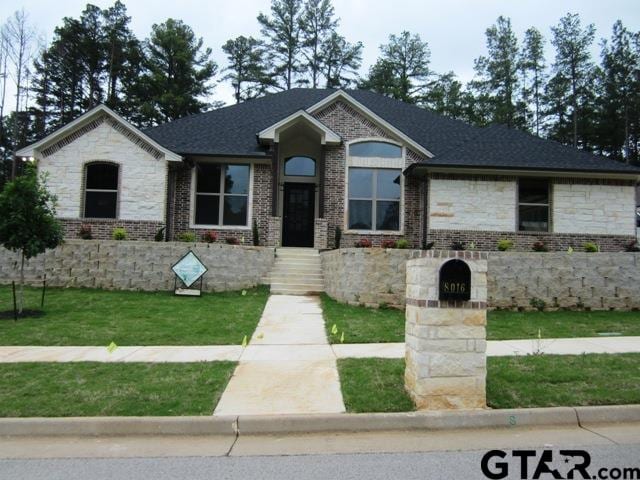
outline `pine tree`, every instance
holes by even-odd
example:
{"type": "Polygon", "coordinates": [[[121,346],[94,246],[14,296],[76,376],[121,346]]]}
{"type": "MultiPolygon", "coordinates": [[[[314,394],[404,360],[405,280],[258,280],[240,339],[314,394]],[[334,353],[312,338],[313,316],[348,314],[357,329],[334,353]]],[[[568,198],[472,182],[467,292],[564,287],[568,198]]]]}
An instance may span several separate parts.
{"type": "Polygon", "coordinates": [[[421,99],[421,105],[440,114],[444,115],[457,119],[467,119],[467,107],[468,95],[464,88],[463,84],[457,79],[454,72],[449,72],[444,74],[440,75],[429,83],[427,91],[421,99]]]}
{"type": "Polygon", "coordinates": [[[554,138],[577,146],[586,143],[586,139],[580,135],[579,125],[587,114],[586,110],[590,86],[589,81],[592,77],[593,64],[591,60],[590,48],[595,36],[595,28],[592,23],[583,28],[578,14],[568,14],[561,19],[559,24],[552,28],[552,43],[556,50],[556,55],[552,73],[559,79],[554,83],[556,88],[562,85],[566,86],[568,90],[561,92],[555,91],[564,98],[555,98],[555,102],[567,100],[570,108],[571,134],[568,138],[561,133],[567,128],[560,124],[554,126],[554,138]]]}
{"type": "Polygon", "coordinates": [[[152,125],[173,120],[187,115],[201,112],[211,105],[202,99],[210,94],[213,88],[211,82],[217,71],[217,65],[211,59],[211,48],[203,48],[203,39],[197,38],[191,27],[179,20],[169,19],[163,23],[153,25],[151,35],[145,44],[146,56],[144,62],[146,71],[141,77],[136,87],[136,94],[140,102],[140,111],[135,121],[142,125],[152,125]]]}
{"type": "Polygon", "coordinates": [[[222,50],[226,53],[228,60],[228,65],[225,69],[227,73],[222,80],[230,80],[234,90],[234,97],[237,103],[257,97],[263,94],[272,83],[266,72],[267,68],[264,62],[264,49],[262,43],[258,40],[252,37],[239,36],[234,39],[230,39],[223,45],[222,50]]]}
{"type": "Polygon", "coordinates": [[[334,32],[325,41],[322,46],[323,55],[322,57],[321,70],[326,80],[326,88],[338,88],[350,86],[355,80],[354,78],[357,74],[362,62],[362,54],[363,46],[361,42],[353,44],[346,41],[346,39],[335,32],[334,32]]]}
{"type": "Polygon", "coordinates": [[[430,75],[429,65],[430,61],[430,52],[427,42],[423,42],[418,34],[411,35],[408,31],[404,31],[399,35],[390,34],[389,43],[380,46],[381,56],[371,68],[367,79],[360,83],[360,88],[369,89],[409,103],[415,103],[424,92],[430,75]]]}
{"type": "Polygon", "coordinates": [[[598,121],[599,145],[602,150],[619,159],[624,159],[627,163],[636,162],[638,158],[638,122],[640,118],[638,108],[640,104],[640,51],[637,38],[623,26],[622,22],[619,20],[614,23],[610,41],[604,40],[602,46],[602,95],[600,95],[600,109],[598,121]]]}
{"type": "Polygon", "coordinates": [[[522,87],[523,95],[523,100],[528,104],[532,104],[533,112],[533,118],[532,122],[527,122],[527,126],[530,126],[535,134],[539,137],[542,123],[542,112],[544,88],[546,83],[547,74],[544,53],[544,39],[541,33],[537,29],[532,27],[526,30],[521,55],[520,64],[523,75],[523,83],[522,87]]]}
{"type": "Polygon", "coordinates": [[[518,97],[520,82],[518,78],[519,60],[518,56],[519,52],[517,39],[512,29],[510,19],[500,16],[494,24],[486,30],[486,36],[487,56],[482,56],[475,60],[475,67],[477,78],[473,83],[474,87],[486,102],[486,106],[490,111],[489,116],[492,122],[504,124],[510,127],[521,127],[525,124],[524,117],[521,113],[524,109],[518,97]]]}
{"type": "Polygon", "coordinates": [[[311,88],[317,88],[320,81],[320,75],[323,68],[324,58],[327,52],[322,48],[333,35],[338,25],[338,21],[335,17],[335,12],[330,0],[307,0],[305,4],[300,20],[302,28],[301,32],[302,46],[302,53],[305,59],[306,67],[311,77],[311,88]]]}
{"type": "Polygon", "coordinates": [[[276,84],[279,89],[288,90],[292,88],[296,82],[296,76],[303,72],[300,56],[302,45],[301,37],[302,33],[301,17],[302,13],[302,0],[272,0],[270,17],[262,13],[258,15],[257,19],[261,27],[262,34],[265,38],[267,52],[273,65],[272,76],[278,80],[276,84]]]}

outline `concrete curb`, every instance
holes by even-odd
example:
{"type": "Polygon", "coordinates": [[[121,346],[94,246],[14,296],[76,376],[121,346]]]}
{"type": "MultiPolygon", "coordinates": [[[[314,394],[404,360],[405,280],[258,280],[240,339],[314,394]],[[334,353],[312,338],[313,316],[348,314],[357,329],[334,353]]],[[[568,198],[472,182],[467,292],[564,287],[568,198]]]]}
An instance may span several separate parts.
{"type": "Polygon", "coordinates": [[[585,424],[631,422],[640,422],[640,405],[622,406],[568,407],[492,410],[477,410],[446,412],[422,412],[355,414],[242,416],[178,417],[80,417],[58,418],[10,418],[0,419],[0,436],[103,436],[150,435],[215,435],[219,436],[274,435],[313,433],[342,433],[419,430],[428,431],[490,428],[529,428],[537,426],[578,426],[585,424]]]}

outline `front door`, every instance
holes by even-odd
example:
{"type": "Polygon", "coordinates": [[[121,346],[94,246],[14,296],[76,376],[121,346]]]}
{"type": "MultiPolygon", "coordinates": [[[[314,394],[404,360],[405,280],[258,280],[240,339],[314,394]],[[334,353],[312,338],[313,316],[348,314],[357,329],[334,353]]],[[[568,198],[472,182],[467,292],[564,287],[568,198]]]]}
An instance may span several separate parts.
{"type": "Polygon", "coordinates": [[[308,247],[313,247],[314,241],[315,192],[315,185],[303,183],[285,183],[284,187],[283,208],[283,246],[308,247]]]}

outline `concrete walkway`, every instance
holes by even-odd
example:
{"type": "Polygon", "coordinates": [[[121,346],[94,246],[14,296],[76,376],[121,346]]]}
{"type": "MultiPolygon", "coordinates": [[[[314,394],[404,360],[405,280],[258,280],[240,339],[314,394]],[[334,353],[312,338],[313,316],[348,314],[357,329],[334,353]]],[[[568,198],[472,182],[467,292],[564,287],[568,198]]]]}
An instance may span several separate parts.
{"type": "MultiPolygon", "coordinates": [[[[119,347],[110,354],[105,347],[88,346],[84,347],[64,346],[41,347],[37,346],[0,346],[0,363],[35,362],[166,362],[171,363],[213,361],[241,361],[262,362],[279,361],[286,362],[319,360],[334,361],[338,358],[404,358],[404,343],[337,344],[327,345],[323,326],[313,312],[297,315],[289,312],[278,318],[271,313],[262,319],[248,347],[244,350],[240,345],[220,346],[133,346],[119,347]],[[295,343],[294,336],[300,343],[295,343]]],[[[539,353],[561,355],[571,355],[587,353],[640,353],[640,336],[622,337],[598,337],[526,340],[487,341],[487,356],[515,356],[539,353]]]]}
{"type": "Polygon", "coordinates": [[[327,341],[319,298],[310,296],[273,295],[269,297],[260,321],[248,347],[241,354],[238,365],[215,410],[214,415],[225,415],[339,413],[345,412],[341,391],[335,356],[327,341]]]}

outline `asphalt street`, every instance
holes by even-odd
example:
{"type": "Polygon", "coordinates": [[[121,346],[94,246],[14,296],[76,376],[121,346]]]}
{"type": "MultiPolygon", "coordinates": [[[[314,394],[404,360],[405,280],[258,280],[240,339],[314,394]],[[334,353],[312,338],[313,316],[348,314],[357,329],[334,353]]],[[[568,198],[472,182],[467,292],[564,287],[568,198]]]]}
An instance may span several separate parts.
{"type": "MultiPolygon", "coordinates": [[[[300,479],[417,479],[486,479],[481,469],[481,460],[487,450],[477,451],[379,454],[345,454],[323,455],[224,457],[109,458],[47,459],[0,460],[0,479],[15,480],[19,479],[40,480],[71,480],[90,479],[95,480],[136,479],[143,480],[188,479],[300,479]]],[[[572,447],[585,450],[591,457],[590,473],[596,475],[600,468],[640,467],[640,445],[592,445],[585,447],[572,447]]],[[[557,469],[564,479],[572,464],[565,462],[557,449],[552,449],[554,460],[548,465],[557,469]]],[[[510,451],[506,451],[509,467],[508,478],[520,478],[520,459],[513,457],[510,451]]],[[[530,479],[544,449],[538,448],[535,455],[528,460],[530,479]]],[[[493,460],[488,466],[494,471],[499,468],[493,460]]],[[[553,478],[548,475],[543,475],[539,478],[553,478]]]]}

